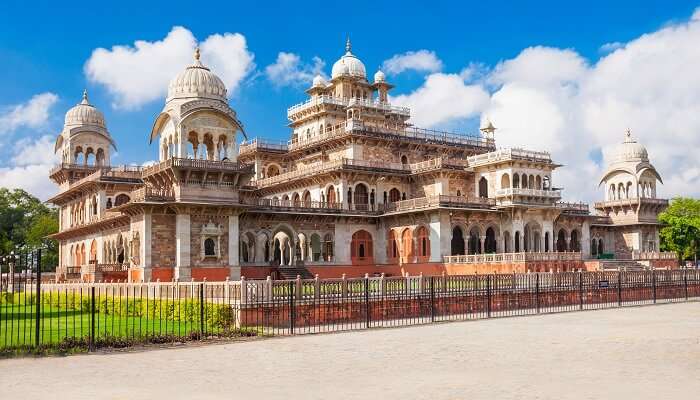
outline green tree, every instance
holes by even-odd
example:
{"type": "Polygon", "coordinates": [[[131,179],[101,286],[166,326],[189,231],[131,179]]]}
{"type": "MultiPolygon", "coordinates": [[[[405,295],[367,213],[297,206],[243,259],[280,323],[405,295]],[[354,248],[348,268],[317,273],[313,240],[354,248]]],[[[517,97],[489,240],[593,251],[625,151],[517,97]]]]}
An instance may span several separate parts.
{"type": "Polygon", "coordinates": [[[10,190],[6,188],[0,188],[0,254],[8,254],[12,251],[18,252],[16,248],[33,249],[43,246],[42,263],[45,269],[53,269],[57,265],[58,253],[56,241],[46,238],[46,236],[58,232],[58,210],[48,206],[32,195],[21,189],[10,190]]]}
{"type": "Polygon", "coordinates": [[[676,197],[672,200],[668,208],[659,215],[659,221],[665,225],[661,230],[661,249],[665,251],[676,251],[681,261],[691,259],[696,261],[698,255],[700,243],[700,200],[691,198],[676,197]]]}

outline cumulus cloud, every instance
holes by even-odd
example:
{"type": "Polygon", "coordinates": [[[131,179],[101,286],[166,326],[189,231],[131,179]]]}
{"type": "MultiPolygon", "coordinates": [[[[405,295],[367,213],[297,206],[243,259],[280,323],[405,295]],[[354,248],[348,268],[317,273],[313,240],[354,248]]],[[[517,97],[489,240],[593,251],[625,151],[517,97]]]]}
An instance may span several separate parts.
{"type": "MultiPolygon", "coordinates": [[[[185,27],[175,26],[162,40],[152,41],[136,40],[133,45],[115,45],[111,49],[99,48],[95,49],[83,68],[89,81],[103,85],[113,97],[113,107],[123,109],[135,109],[149,102],[164,98],[169,81],[186,67],[192,63],[193,52],[197,42],[193,34],[185,27]]],[[[236,90],[245,76],[254,68],[253,55],[248,49],[245,37],[238,33],[213,34],[200,43],[202,62],[209,67],[224,81],[230,93],[236,90]]]]}
{"type": "Polygon", "coordinates": [[[489,102],[489,93],[478,85],[468,85],[459,74],[450,74],[436,73],[427,77],[423,85],[415,91],[407,95],[401,95],[390,98],[394,104],[412,107],[412,122],[417,125],[426,127],[433,126],[450,121],[464,119],[476,116],[489,102]]]}
{"type": "Polygon", "coordinates": [[[386,73],[391,75],[395,75],[408,70],[412,70],[422,72],[439,72],[442,68],[442,61],[436,56],[435,52],[423,49],[416,51],[409,51],[402,54],[398,54],[383,62],[383,68],[386,73]]]}
{"type": "Polygon", "coordinates": [[[299,86],[312,83],[313,78],[317,75],[325,76],[322,71],[325,65],[324,61],[318,57],[313,57],[312,63],[303,63],[298,54],[283,52],[279,52],[275,63],[266,66],[265,73],[268,79],[276,86],[299,86]]]}
{"type": "Polygon", "coordinates": [[[26,102],[14,105],[8,107],[0,108],[0,134],[8,133],[12,132],[21,127],[34,128],[39,128],[45,126],[48,120],[51,107],[58,101],[58,96],[50,92],[45,92],[34,96],[26,102]]]}
{"type": "Polygon", "coordinates": [[[48,171],[58,162],[58,158],[53,151],[53,140],[51,136],[46,135],[36,139],[25,138],[17,142],[15,147],[18,149],[18,153],[12,158],[9,165],[0,168],[0,187],[15,188],[21,188],[36,196],[42,200],[46,200],[57,192],[57,186],[48,179],[48,171]]]}
{"type": "Polygon", "coordinates": [[[604,44],[599,48],[599,52],[605,54],[610,53],[620,48],[624,47],[624,44],[620,42],[610,42],[604,44]]]}
{"type": "Polygon", "coordinates": [[[565,187],[565,198],[591,201],[602,198],[602,189],[597,188],[598,181],[613,149],[623,141],[625,128],[631,128],[634,137],[647,147],[652,161],[666,181],[659,191],[662,196],[685,195],[700,196],[700,161],[692,150],[700,148],[700,75],[696,72],[700,61],[700,9],[686,22],[674,23],[618,46],[614,51],[591,63],[574,50],[542,47],[527,48],[514,58],[498,64],[480,80],[469,84],[453,75],[438,73],[429,75],[422,86],[411,93],[396,97],[397,102],[411,106],[416,124],[430,126],[442,124],[481,113],[481,119],[490,118],[497,127],[496,138],[499,146],[521,146],[533,149],[551,151],[555,160],[567,165],[556,172],[553,185],[565,187]],[[467,96],[487,90],[485,102],[482,95],[467,96]],[[602,163],[593,155],[603,153],[602,163]]]}

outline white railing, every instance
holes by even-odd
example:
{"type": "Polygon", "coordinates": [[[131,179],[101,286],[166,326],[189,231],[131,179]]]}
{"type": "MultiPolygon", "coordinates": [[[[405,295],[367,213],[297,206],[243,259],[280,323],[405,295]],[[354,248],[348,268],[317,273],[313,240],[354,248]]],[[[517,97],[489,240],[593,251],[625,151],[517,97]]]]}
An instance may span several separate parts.
{"type": "Polygon", "coordinates": [[[610,200],[599,202],[594,203],[595,208],[615,207],[626,206],[635,206],[639,204],[665,205],[669,204],[667,199],[650,198],[638,197],[633,198],[619,199],[614,200],[610,200]]]}
{"type": "Polygon", "coordinates": [[[520,252],[518,253],[501,253],[481,254],[465,255],[443,256],[443,262],[447,264],[462,264],[485,263],[517,262],[540,261],[575,261],[582,260],[582,256],[580,252],[520,252]]]}
{"type": "Polygon", "coordinates": [[[667,252],[647,251],[643,251],[633,250],[632,253],[632,259],[635,260],[677,260],[677,254],[674,252],[667,252]]]}
{"type": "Polygon", "coordinates": [[[387,212],[400,211],[406,211],[432,207],[441,206],[450,206],[477,207],[481,208],[487,206],[495,206],[495,200],[490,198],[468,197],[444,195],[432,195],[413,199],[403,200],[388,204],[385,208],[387,212]]]}
{"type": "Polygon", "coordinates": [[[589,212],[589,208],[588,204],[581,202],[555,202],[555,207],[562,209],[566,211],[570,211],[575,213],[588,214],[589,212]]]}
{"type": "Polygon", "coordinates": [[[256,138],[249,141],[243,141],[239,147],[239,155],[247,154],[254,151],[258,149],[272,150],[279,151],[288,151],[288,144],[282,141],[276,142],[256,138]]]}
{"type": "Polygon", "coordinates": [[[410,115],[410,108],[398,106],[394,106],[388,103],[364,99],[350,98],[343,98],[332,96],[324,95],[312,98],[302,103],[294,105],[288,109],[288,116],[289,118],[298,113],[319,105],[328,104],[346,107],[351,106],[360,106],[372,108],[408,116],[410,115]]]}
{"type": "Polygon", "coordinates": [[[512,160],[528,160],[547,163],[551,162],[551,156],[548,152],[540,151],[534,151],[517,148],[507,148],[468,157],[467,159],[470,166],[479,166],[501,161],[512,160]]]}
{"type": "Polygon", "coordinates": [[[551,198],[561,198],[561,190],[542,190],[538,189],[518,188],[507,188],[503,189],[496,189],[496,197],[504,197],[517,195],[522,196],[540,197],[551,198]]]}

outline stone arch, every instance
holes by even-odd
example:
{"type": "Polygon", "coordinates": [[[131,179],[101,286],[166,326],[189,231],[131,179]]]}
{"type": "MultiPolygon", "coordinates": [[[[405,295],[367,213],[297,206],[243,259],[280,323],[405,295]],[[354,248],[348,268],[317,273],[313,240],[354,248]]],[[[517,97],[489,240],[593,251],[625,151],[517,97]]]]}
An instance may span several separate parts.
{"type": "Polygon", "coordinates": [[[322,256],[324,261],[328,262],[332,262],[334,257],[334,237],[332,233],[326,233],[323,238],[322,249],[322,256]]]}
{"type": "Polygon", "coordinates": [[[311,199],[311,194],[309,190],[305,190],[303,193],[302,198],[302,203],[304,207],[311,207],[312,200],[311,199]]]}
{"type": "Polygon", "coordinates": [[[488,188],[488,181],[485,176],[484,178],[483,176],[479,179],[478,188],[479,197],[483,198],[487,198],[489,197],[488,188]]]}
{"type": "Polygon", "coordinates": [[[550,237],[550,233],[548,230],[544,235],[544,250],[545,252],[549,252],[551,251],[550,246],[550,241],[551,243],[550,237]]]}
{"type": "Polygon", "coordinates": [[[468,230],[468,254],[481,254],[481,229],[476,225],[471,225],[468,230]]]}
{"type": "Polygon", "coordinates": [[[401,234],[401,251],[402,259],[406,261],[410,260],[414,256],[413,235],[410,228],[404,228],[401,234]]]}
{"type": "Polygon", "coordinates": [[[567,245],[566,241],[567,233],[565,229],[564,228],[560,228],[557,233],[556,242],[556,248],[557,252],[566,252],[567,250],[567,245]]]}
{"type": "Polygon", "coordinates": [[[313,233],[310,237],[309,245],[308,245],[311,261],[316,262],[321,260],[322,254],[322,249],[321,236],[317,233],[313,233]]]}
{"type": "Polygon", "coordinates": [[[528,188],[528,179],[526,174],[524,172],[521,176],[521,187],[524,188],[528,188]]]}
{"type": "Polygon", "coordinates": [[[537,188],[535,186],[535,184],[534,175],[529,175],[528,180],[528,188],[533,189],[537,188]]]}
{"type": "Polygon", "coordinates": [[[509,253],[513,252],[512,240],[511,235],[509,231],[504,231],[503,236],[503,252],[505,253],[509,253]]]}
{"type": "Polygon", "coordinates": [[[97,263],[97,243],[95,239],[94,238],[91,242],[90,247],[90,260],[88,260],[92,263],[97,263]]]}
{"type": "Polygon", "coordinates": [[[536,189],[541,190],[543,189],[542,183],[542,179],[540,175],[537,175],[535,179],[536,189]]]}
{"type": "Polygon", "coordinates": [[[430,240],[429,229],[422,225],[416,229],[414,233],[415,239],[416,237],[417,247],[416,251],[419,261],[423,262],[428,260],[430,256],[430,240]]]}
{"type": "Polygon", "coordinates": [[[368,209],[369,199],[369,191],[368,186],[364,183],[357,183],[354,188],[353,193],[353,202],[356,208],[356,209],[360,209],[364,210],[368,209]]]}
{"type": "Polygon", "coordinates": [[[501,189],[505,189],[510,188],[511,184],[510,181],[510,176],[508,173],[504,173],[501,177],[501,189]]]}
{"type": "Polygon", "coordinates": [[[463,228],[459,225],[452,226],[451,250],[451,255],[465,255],[465,245],[464,232],[463,228]]]}
{"type": "Polygon", "coordinates": [[[120,194],[119,194],[115,197],[115,201],[114,205],[115,207],[118,206],[128,203],[130,201],[130,197],[127,195],[123,193],[120,194]]]}
{"type": "Polygon", "coordinates": [[[389,229],[388,236],[387,255],[388,259],[393,260],[398,259],[399,255],[399,246],[397,237],[394,229],[389,229]]]}
{"type": "Polygon", "coordinates": [[[255,261],[262,262],[270,262],[270,235],[268,231],[261,231],[257,233],[255,240],[256,245],[255,248],[255,261]]]}
{"type": "Polygon", "coordinates": [[[295,192],[292,197],[292,203],[293,207],[300,207],[301,205],[301,197],[299,193],[297,192],[295,192]]]}
{"type": "Polygon", "coordinates": [[[569,249],[570,251],[579,252],[581,251],[581,231],[578,228],[574,229],[570,232],[570,238],[569,249]]]}
{"type": "Polygon", "coordinates": [[[389,202],[392,203],[396,202],[401,200],[401,195],[400,191],[396,188],[392,188],[389,192],[389,202]]]}
{"type": "Polygon", "coordinates": [[[325,192],[326,202],[332,205],[333,204],[337,203],[338,201],[335,188],[334,185],[330,185],[326,188],[325,192]]]}
{"type": "Polygon", "coordinates": [[[493,227],[489,226],[486,230],[485,234],[484,243],[484,253],[486,254],[493,253],[497,253],[497,248],[496,231],[493,227]]]}
{"type": "Polygon", "coordinates": [[[513,188],[519,188],[520,186],[520,177],[517,173],[513,175],[513,188]]]}
{"type": "Polygon", "coordinates": [[[281,172],[281,168],[278,164],[272,163],[267,166],[265,170],[265,174],[267,178],[273,177],[279,175],[281,172]]]}

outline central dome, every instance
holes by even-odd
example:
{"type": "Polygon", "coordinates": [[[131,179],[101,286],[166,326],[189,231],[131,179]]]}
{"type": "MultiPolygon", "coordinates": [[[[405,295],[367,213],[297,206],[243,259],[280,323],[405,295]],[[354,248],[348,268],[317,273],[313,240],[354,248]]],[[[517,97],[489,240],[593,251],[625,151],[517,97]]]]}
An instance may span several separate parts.
{"type": "Polygon", "coordinates": [[[349,76],[362,78],[366,79],[366,70],[364,64],[356,57],[351,52],[351,44],[349,38],[346,44],[346,53],[337,61],[333,64],[331,77],[334,79],[340,76],[349,76]]]}
{"type": "Polygon", "coordinates": [[[226,102],[227,90],[222,80],[199,61],[200,55],[198,47],[195,51],[195,62],[169,82],[168,93],[166,102],[173,99],[192,98],[207,98],[219,100],[226,102]]]}
{"type": "Polygon", "coordinates": [[[631,137],[631,133],[628,129],[626,133],[625,141],[618,147],[615,153],[613,161],[616,162],[629,162],[627,161],[637,162],[641,161],[648,162],[648,153],[646,148],[631,137]]]}
{"type": "Polygon", "coordinates": [[[65,116],[64,123],[65,127],[86,126],[84,125],[95,126],[106,129],[105,121],[103,113],[89,103],[87,91],[83,91],[83,100],[80,103],[68,110],[65,116]]]}

